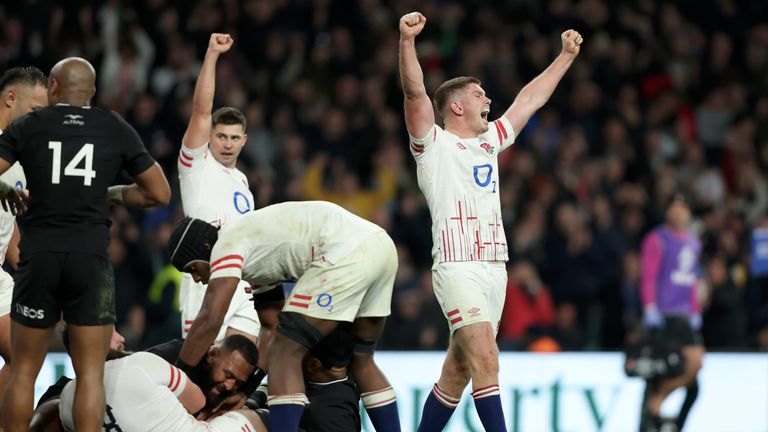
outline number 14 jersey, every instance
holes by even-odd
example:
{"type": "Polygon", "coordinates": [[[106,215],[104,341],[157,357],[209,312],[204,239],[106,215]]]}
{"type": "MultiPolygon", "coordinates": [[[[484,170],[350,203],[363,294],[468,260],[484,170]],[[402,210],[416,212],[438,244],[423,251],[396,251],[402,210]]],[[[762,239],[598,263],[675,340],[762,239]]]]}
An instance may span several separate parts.
{"type": "Polygon", "coordinates": [[[432,233],[433,241],[432,254],[435,265],[442,262],[483,261],[508,261],[507,242],[503,226],[499,194],[498,154],[513,144],[515,136],[511,124],[503,117],[489,124],[489,130],[475,138],[460,138],[436,125],[421,139],[410,136],[410,150],[416,161],[418,184],[427,201],[432,220],[432,233]]]}
{"type": "Polygon", "coordinates": [[[0,157],[11,164],[17,161],[24,167],[30,199],[21,242],[22,253],[46,252],[88,252],[106,256],[109,239],[109,206],[107,190],[124,168],[133,178],[155,164],[135,130],[116,113],[90,106],[80,107],[60,104],[38,110],[18,118],[0,136],[0,157]]]}

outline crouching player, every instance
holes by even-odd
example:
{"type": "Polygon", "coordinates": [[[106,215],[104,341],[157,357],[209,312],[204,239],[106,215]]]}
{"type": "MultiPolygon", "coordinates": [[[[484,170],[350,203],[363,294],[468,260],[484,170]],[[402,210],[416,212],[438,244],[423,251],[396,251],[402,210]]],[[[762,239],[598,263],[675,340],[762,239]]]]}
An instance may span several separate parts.
{"type": "Polygon", "coordinates": [[[170,240],[171,260],[175,267],[192,275],[193,279],[209,284],[202,307],[183,346],[178,363],[183,369],[197,363],[215,338],[230,300],[242,278],[252,285],[267,286],[286,281],[296,281],[295,286],[280,313],[277,334],[269,348],[267,365],[270,378],[269,399],[272,427],[277,432],[297,432],[306,400],[302,363],[304,356],[341,322],[353,322],[352,331],[357,340],[350,372],[360,388],[364,404],[377,431],[400,431],[394,390],[373,359],[374,346],[384,327],[386,317],[390,314],[392,289],[397,268],[397,255],[393,242],[383,229],[331,203],[316,201],[280,203],[257,210],[230,222],[219,231],[212,225],[197,219],[185,218],[175,229],[170,240]]]}

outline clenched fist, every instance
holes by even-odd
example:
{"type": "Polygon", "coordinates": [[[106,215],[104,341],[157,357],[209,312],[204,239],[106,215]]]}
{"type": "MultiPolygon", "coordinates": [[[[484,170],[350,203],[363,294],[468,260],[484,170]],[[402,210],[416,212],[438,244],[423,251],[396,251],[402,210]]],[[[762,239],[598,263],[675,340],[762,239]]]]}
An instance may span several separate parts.
{"type": "Polygon", "coordinates": [[[401,39],[414,39],[424,28],[426,21],[426,17],[419,12],[412,12],[401,17],[399,25],[401,39]]]}
{"type": "Polygon", "coordinates": [[[233,38],[228,34],[212,33],[209,42],[208,50],[212,52],[221,53],[227,52],[231,47],[233,43],[233,38]]]}
{"type": "Polygon", "coordinates": [[[561,34],[562,46],[562,52],[576,56],[580,53],[580,45],[582,44],[583,40],[582,36],[576,30],[570,29],[561,34]]]}

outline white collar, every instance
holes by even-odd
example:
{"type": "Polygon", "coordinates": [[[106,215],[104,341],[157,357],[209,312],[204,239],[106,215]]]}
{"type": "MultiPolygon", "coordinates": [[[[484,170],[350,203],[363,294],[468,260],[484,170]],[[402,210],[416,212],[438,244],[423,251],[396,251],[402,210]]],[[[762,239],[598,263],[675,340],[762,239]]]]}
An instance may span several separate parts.
{"type": "Polygon", "coordinates": [[[348,380],[348,377],[344,377],[344,378],[329,382],[322,383],[310,382],[307,383],[314,385],[319,385],[324,386],[333,384],[343,382],[348,380]]]}

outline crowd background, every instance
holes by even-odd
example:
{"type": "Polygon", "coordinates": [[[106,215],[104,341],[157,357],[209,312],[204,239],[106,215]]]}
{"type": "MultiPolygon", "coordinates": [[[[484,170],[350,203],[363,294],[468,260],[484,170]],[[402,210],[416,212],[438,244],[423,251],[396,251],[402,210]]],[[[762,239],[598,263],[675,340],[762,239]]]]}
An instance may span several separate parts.
{"type": "Polygon", "coordinates": [[[578,29],[585,39],[581,54],[547,105],[533,117],[511,150],[500,155],[500,196],[510,252],[508,293],[498,341],[503,350],[617,350],[639,322],[639,247],[643,235],[663,220],[664,202],[681,190],[691,202],[704,252],[700,266],[705,342],[709,350],[768,350],[768,251],[752,245],[756,231],[768,228],[768,52],[768,4],[746,0],[615,1],[601,0],[471,0],[459,1],[359,0],[79,1],[21,0],[0,6],[0,69],[32,64],[47,72],[58,59],[74,55],[88,58],[98,70],[97,104],[120,112],[135,127],[174,185],[174,201],[169,208],[144,212],[114,207],[110,253],[116,269],[118,327],[134,350],[179,334],[177,272],[168,266],[166,244],[174,223],[181,216],[176,161],[190,110],[195,81],[211,32],[229,32],[236,41],[232,50],[218,60],[215,106],[237,106],[247,117],[248,140],[239,166],[248,176],[258,207],[287,200],[323,199],[333,201],[387,229],[397,243],[400,261],[391,316],[380,349],[441,350],[447,346],[448,330],[431,290],[430,217],[416,182],[414,162],[408,153],[397,67],[398,18],[417,9],[429,19],[417,46],[430,95],[444,79],[459,75],[478,76],[492,101],[491,118],[500,117],[522,86],[543,70],[561,49],[559,33],[568,28],[578,29]]]}

